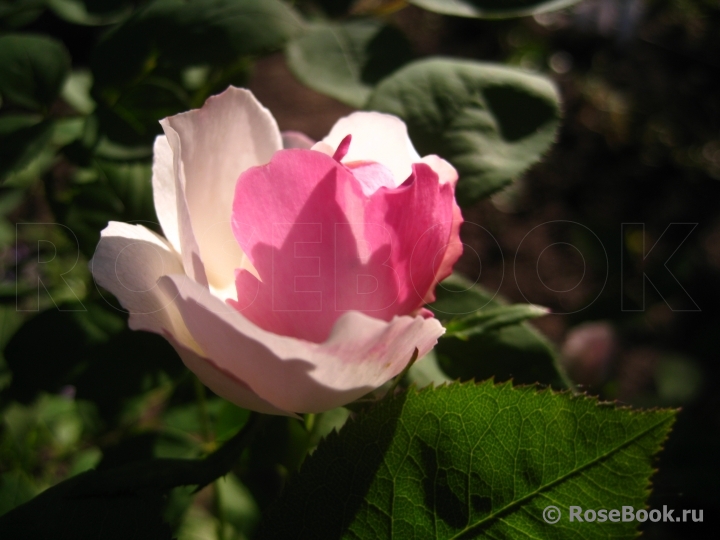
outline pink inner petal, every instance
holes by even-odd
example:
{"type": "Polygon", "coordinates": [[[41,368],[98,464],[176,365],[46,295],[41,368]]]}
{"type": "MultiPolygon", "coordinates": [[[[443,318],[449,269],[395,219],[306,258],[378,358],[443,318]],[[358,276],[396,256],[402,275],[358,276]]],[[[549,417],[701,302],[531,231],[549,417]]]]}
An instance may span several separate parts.
{"type": "Polygon", "coordinates": [[[304,150],[284,150],[276,153],[268,165],[252,168],[242,174],[237,183],[233,207],[233,230],[237,240],[257,270],[260,280],[245,270],[237,271],[236,278],[238,300],[230,303],[257,325],[271,332],[318,342],[323,342],[342,313],[353,310],[384,320],[414,312],[437,281],[436,274],[443,259],[453,226],[453,190],[450,184],[440,185],[436,174],[425,164],[416,164],[412,175],[401,187],[393,189],[388,186],[389,174],[374,163],[349,169],[323,153],[304,150]]]}
{"type": "Polygon", "coordinates": [[[343,164],[350,169],[359,183],[364,195],[369,197],[381,187],[385,187],[391,189],[395,188],[395,180],[390,169],[379,163],[367,161],[356,161],[343,164]]]}

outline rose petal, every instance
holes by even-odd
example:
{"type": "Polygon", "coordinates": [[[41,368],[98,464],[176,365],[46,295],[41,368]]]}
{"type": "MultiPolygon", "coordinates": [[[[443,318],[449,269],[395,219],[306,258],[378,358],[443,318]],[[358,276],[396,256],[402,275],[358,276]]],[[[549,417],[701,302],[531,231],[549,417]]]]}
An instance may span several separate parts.
{"type": "Polygon", "coordinates": [[[388,168],[381,164],[376,162],[353,162],[344,164],[352,171],[353,176],[359,181],[363,194],[369,197],[380,188],[385,187],[391,189],[395,187],[395,182],[393,174],[388,168]]]}
{"type": "MultiPolygon", "coordinates": [[[[454,198],[453,200],[452,227],[446,250],[441,262],[437,265],[435,285],[450,275],[453,267],[462,254],[463,249],[463,245],[460,239],[460,228],[463,222],[461,210],[454,198]]],[[[458,174],[454,167],[445,160],[435,155],[430,155],[422,157],[421,162],[430,166],[437,175],[441,184],[447,183],[455,187],[458,180],[458,174]]],[[[428,291],[424,299],[424,303],[431,303],[435,301],[434,284],[428,291]]]]}
{"type": "Polygon", "coordinates": [[[177,212],[176,185],[173,158],[173,153],[166,136],[158,136],[155,141],[153,149],[152,183],[154,204],[157,216],[166,238],[179,254],[181,249],[177,212]]]}
{"type": "Polygon", "coordinates": [[[356,112],[338,120],[322,142],[336,149],[345,136],[352,134],[352,144],[342,162],[363,161],[373,161],[381,163],[391,171],[395,179],[395,186],[402,184],[412,172],[411,165],[420,159],[409,138],[406,126],[403,121],[394,116],[377,112],[356,112]]]}
{"type": "Polygon", "coordinates": [[[418,317],[397,317],[388,323],[354,312],[346,313],[338,321],[326,343],[317,344],[277,335],[260,329],[201,286],[185,276],[174,275],[161,278],[160,284],[169,296],[176,297],[176,304],[190,332],[207,355],[207,361],[217,369],[242,381],[263,400],[284,411],[303,412],[321,412],[353,401],[397,375],[407,365],[416,347],[421,357],[433,347],[444,330],[437,320],[418,317]]]}
{"type": "Polygon", "coordinates": [[[240,407],[267,414],[290,416],[297,416],[294,412],[279,409],[261,398],[250,389],[245,383],[232,373],[220,369],[197,352],[183,346],[170,336],[166,334],[166,338],[171,343],[178,353],[186,367],[196,375],[200,381],[218,395],[240,407]]]}
{"type": "Polygon", "coordinates": [[[233,293],[234,269],[248,267],[245,257],[234,238],[230,225],[233,192],[238,176],[247,168],[268,162],[276,150],[282,149],[282,139],[276,123],[270,112],[259,103],[249,91],[231,87],[220,95],[209,98],[202,108],[168,118],[161,122],[173,151],[180,160],[185,177],[185,193],[191,223],[210,286],[220,295],[233,293]],[[168,132],[169,128],[178,133],[176,142],[168,132]]]}
{"type": "Polygon", "coordinates": [[[197,349],[174,305],[172,297],[167,297],[157,284],[158,279],[165,274],[174,273],[183,273],[183,267],[179,257],[166,240],[143,226],[111,221],[101,233],[101,239],[89,264],[90,269],[97,284],[114,294],[124,308],[130,312],[129,325],[131,329],[149,331],[161,334],[169,333],[180,343],[192,349],[197,349]]]}
{"type": "Polygon", "coordinates": [[[326,154],[331,157],[334,155],[336,148],[331,146],[323,141],[319,141],[314,144],[311,148],[311,150],[326,154]]]}
{"type": "Polygon", "coordinates": [[[369,224],[385,219],[388,229],[393,235],[393,246],[388,264],[396,270],[401,269],[398,294],[399,300],[398,313],[410,313],[428,302],[428,298],[434,299],[434,290],[437,283],[450,273],[443,275],[463,252],[459,237],[459,228],[463,218],[455,212],[454,188],[450,183],[440,184],[436,173],[426,163],[415,163],[413,167],[413,175],[403,186],[394,190],[382,189],[372,196],[366,214],[369,224]]]}
{"type": "Polygon", "coordinates": [[[167,124],[166,119],[161,121],[167,137],[168,143],[173,150],[173,171],[175,182],[176,206],[179,241],[181,248],[180,253],[185,273],[203,285],[208,286],[206,270],[202,259],[190,216],[185,190],[186,182],[184,167],[181,158],[181,144],[177,132],[167,124]]]}
{"type": "Polygon", "coordinates": [[[238,181],[234,202],[233,229],[237,239],[257,270],[261,281],[241,270],[237,277],[237,300],[230,303],[254,323],[268,331],[316,342],[324,342],[341,313],[359,311],[388,322],[396,315],[406,315],[421,307],[423,300],[437,281],[436,272],[443,258],[452,228],[453,188],[448,184],[440,185],[436,174],[425,164],[415,164],[414,174],[406,184],[396,189],[378,188],[369,198],[363,194],[360,183],[350,170],[323,153],[299,150],[284,150],[276,154],[268,165],[247,170],[238,181]]]}
{"type": "Polygon", "coordinates": [[[450,163],[436,155],[426,155],[419,161],[430,166],[437,175],[441,184],[450,183],[454,188],[457,183],[458,179],[458,174],[455,168],[450,163]]]}

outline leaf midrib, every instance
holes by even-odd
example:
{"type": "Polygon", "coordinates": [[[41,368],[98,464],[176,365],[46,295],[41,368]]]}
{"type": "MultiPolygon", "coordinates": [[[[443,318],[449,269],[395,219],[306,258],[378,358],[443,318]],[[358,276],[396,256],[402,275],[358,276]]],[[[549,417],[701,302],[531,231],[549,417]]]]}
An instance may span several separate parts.
{"type": "Polygon", "coordinates": [[[637,434],[618,446],[609,450],[586,463],[575,468],[554,480],[542,486],[522,497],[510,503],[498,510],[490,514],[473,524],[469,525],[448,539],[449,540],[458,540],[467,534],[479,529],[487,523],[495,520],[501,515],[508,512],[514,508],[519,507],[526,502],[543,492],[563,482],[573,476],[608,458],[646,435],[664,424],[668,422],[672,422],[672,417],[664,419],[641,431],[637,434]]]}

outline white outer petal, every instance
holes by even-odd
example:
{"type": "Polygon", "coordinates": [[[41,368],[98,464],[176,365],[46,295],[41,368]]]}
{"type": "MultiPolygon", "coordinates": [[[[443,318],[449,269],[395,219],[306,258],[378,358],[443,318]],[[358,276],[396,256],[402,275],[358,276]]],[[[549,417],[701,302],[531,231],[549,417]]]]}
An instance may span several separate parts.
{"type": "Polygon", "coordinates": [[[166,238],[179,254],[181,249],[177,210],[177,205],[173,153],[166,136],[158,136],[154,143],[153,152],[152,183],[154,204],[157,216],[166,238]]]}
{"type": "Polygon", "coordinates": [[[160,285],[168,295],[176,297],[176,303],[187,327],[215,368],[242,380],[259,397],[281,410],[296,412],[320,412],[351,402],[381,385],[401,371],[410,359],[415,348],[423,355],[433,347],[444,330],[437,320],[406,316],[387,322],[369,317],[357,312],[348,312],[339,318],[327,342],[318,344],[266,332],[251,323],[239,313],[185,276],[175,275],[161,278],[160,285]]]}
{"type": "Polygon", "coordinates": [[[232,374],[220,370],[210,361],[194,351],[181,345],[169,336],[165,336],[177,351],[186,367],[196,375],[201,382],[221,397],[243,408],[267,414],[290,416],[298,416],[291,412],[279,409],[261,398],[250,389],[247,385],[232,374]]]}
{"type": "Polygon", "coordinates": [[[257,396],[243,381],[219,370],[204,358],[204,352],[190,334],[181,317],[175,304],[175,298],[169,297],[158,285],[158,280],[166,273],[182,273],[183,268],[179,257],[166,240],[142,226],[116,222],[110,222],[107,228],[102,231],[101,240],[89,265],[97,283],[114,294],[123,306],[130,312],[129,325],[131,329],[149,331],[162,335],[172,344],[187,367],[192,371],[209,387],[219,395],[240,406],[268,414],[293,415],[276,407],[257,396]]]}
{"type": "Polygon", "coordinates": [[[361,112],[353,113],[338,120],[329,133],[322,141],[335,150],[344,137],[351,133],[352,139],[348,153],[341,161],[348,162],[361,160],[378,162],[389,168],[392,172],[397,186],[403,183],[412,173],[412,164],[421,160],[410,140],[405,123],[400,119],[392,115],[376,112],[361,112]]]}
{"type": "Polygon", "coordinates": [[[183,265],[178,255],[166,240],[143,226],[117,222],[109,222],[108,226],[101,232],[101,239],[89,264],[90,269],[97,284],[114,294],[124,308],[130,312],[129,325],[132,330],[145,330],[161,334],[170,334],[180,343],[189,348],[197,350],[197,345],[185,326],[173,302],[173,297],[168,298],[158,284],[158,279],[165,274],[183,272],[183,265]]]}
{"type": "MultiPolygon", "coordinates": [[[[235,270],[239,268],[253,269],[234,237],[231,226],[233,196],[238,176],[248,168],[267,163],[276,151],[282,149],[282,138],[276,122],[269,111],[261,105],[249,91],[231,87],[223,93],[208,99],[202,108],[167,118],[161,121],[176,159],[180,160],[184,177],[184,191],[190,222],[199,250],[199,259],[203,261],[208,282],[215,293],[223,297],[234,294],[235,270]]],[[[181,238],[184,256],[185,245],[181,238]]]]}
{"type": "Polygon", "coordinates": [[[178,226],[179,241],[181,246],[180,254],[182,259],[185,273],[196,281],[206,286],[208,285],[207,275],[200,251],[190,214],[186,191],[186,179],[184,163],[181,158],[182,154],[182,146],[179,135],[167,122],[167,118],[160,122],[166,134],[168,142],[173,151],[173,171],[175,182],[176,204],[176,211],[178,226]]]}
{"type": "Polygon", "coordinates": [[[450,163],[436,155],[428,155],[423,157],[420,161],[428,165],[438,175],[440,184],[451,183],[454,187],[457,183],[458,179],[458,174],[455,168],[450,163]]]}

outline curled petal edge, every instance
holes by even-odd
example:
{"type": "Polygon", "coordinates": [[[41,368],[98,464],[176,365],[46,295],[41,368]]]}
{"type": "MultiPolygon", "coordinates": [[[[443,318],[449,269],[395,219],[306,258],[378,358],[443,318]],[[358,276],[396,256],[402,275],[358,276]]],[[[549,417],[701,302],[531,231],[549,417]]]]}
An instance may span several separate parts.
{"type": "Polygon", "coordinates": [[[322,412],[348,403],[370,392],[401,372],[412,356],[414,349],[418,348],[420,357],[430,351],[445,330],[436,319],[402,316],[387,322],[369,317],[358,312],[347,312],[338,319],[328,340],[323,343],[315,343],[270,333],[260,329],[200,285],[183,274],[161,277],[158,283],[168,296],[175,298],[174,303],[191,335],[205,354],[205,360],[215,369],[244,383],[258,397],[280,410],[298,413],[322,412]]]}

